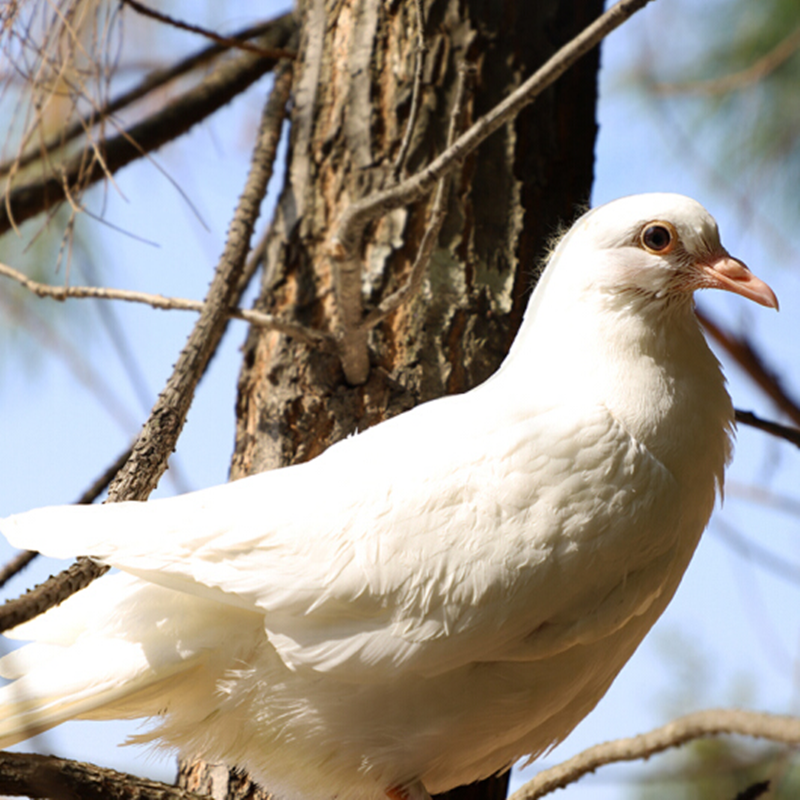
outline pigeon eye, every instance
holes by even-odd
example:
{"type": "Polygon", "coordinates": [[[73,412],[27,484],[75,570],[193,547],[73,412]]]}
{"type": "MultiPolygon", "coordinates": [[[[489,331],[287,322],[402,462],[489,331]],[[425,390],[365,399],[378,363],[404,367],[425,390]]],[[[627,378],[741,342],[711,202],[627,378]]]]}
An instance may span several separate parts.
{"type": "Polygon", "coordinates": [[[640,237],[641,244],[648,252],[656,254],[663,254],[671,252],[677,239],[677,235],[673,226],[668,223],[656,222],[647,225],[643,230],[640,237]]]}

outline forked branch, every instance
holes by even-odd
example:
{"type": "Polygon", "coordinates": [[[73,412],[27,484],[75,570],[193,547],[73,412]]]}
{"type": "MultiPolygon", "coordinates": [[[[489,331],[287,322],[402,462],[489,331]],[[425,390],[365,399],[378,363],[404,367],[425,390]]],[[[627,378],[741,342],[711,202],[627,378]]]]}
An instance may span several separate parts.
{"type": "MultiPolygon", "coordinates": [[[[518,88],[488,113],[477,121],[437,158],[426,167],[407,179],[350,205],[343,213],[331,239],[330,248],[335,274],[360,287],[361,266],[359,253],[365,228],[371,222],[391,211],[419,200],[434,189],[440,179],[459,164],[489,136],[513,118],[556,80],[580,58],[651,0],[621,0],[560,50],[518,88]]],[[[340,354],[347,382],[358,385],[366,380],[369,369],[365,337],[357,335],[360,319],[358,312],[346,307],[340,309],[340,354]]],[[[353,294],[336,288],[340,304],[353,294]]]]}
{"type": "MultiPolygon", "coordinates": [[[[122,301],[143,304],[159,309],[202,312],[205,306],[204,301],[173,297],[138,291],[92,286],[55,286],[34,281],[8,265],[0,263],[0,275],[15,281],[37,296],[62,301],[73,298],[87,298],[122,301]]],[[[321,349],[329,350],[333,349],[333,340],[329,334],[302,326],[293,322],[281,320],[269,314],[252,309],[237,308],[228,310],[229,317],[243,320],[254,326],[277,331],[321,349]]]]}
{"type": "MultiPolygon", "coordinates": [[[[274,67],[276,61],[241,52],[235,57],[220,63],[198,84],[167,106],[104,143],[101,159],[97,150],[83,149],[71,158],[56,173],[17,186],[13,186],[13,171],[6,180],[6,193],[0,208],[0,234],[67,199],[76,204],[79,192],[178,137],[227,103],[274,67]]],[[[294,30],[294,23],[288,17],[284,24],[271,29],[269,36],[286,43],[294,30]]]]}
{"type": "MultiPolygon", "coordinates": [[[[254,226],[271,176],[292,82],[292,70],[287,64],[276,71],[275,84],[264,110],[246,183],[230,226],[227,240],[199,318],[176,362],[174,370],[133,446],[131,456],[109,487],[109,501],[145,500],[157,484],[177,443],[197,386],[221,340],[229,319],[229,312],[237,303],[254,226]]],[[[0,607],[0,631],[14,627],[56,605],[104,573],[108,569],[84,558],[77,561],[68,569],[19,598],[0,607]]]]}

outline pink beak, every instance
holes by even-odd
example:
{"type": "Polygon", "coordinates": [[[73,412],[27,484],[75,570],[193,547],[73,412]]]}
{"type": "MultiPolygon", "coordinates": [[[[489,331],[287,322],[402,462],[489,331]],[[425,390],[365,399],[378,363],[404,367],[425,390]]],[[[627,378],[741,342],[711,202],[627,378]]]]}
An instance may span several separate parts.
{"type": "Polygon", "coordinates": [[[724,252],[706,262],[696,264],[700,274],[700,288],[714,288],[730,291],[738,294],[764,306],[778,310],[779,306],[778,300],[772,289],[749,270],[744,263],[724,252]]]}

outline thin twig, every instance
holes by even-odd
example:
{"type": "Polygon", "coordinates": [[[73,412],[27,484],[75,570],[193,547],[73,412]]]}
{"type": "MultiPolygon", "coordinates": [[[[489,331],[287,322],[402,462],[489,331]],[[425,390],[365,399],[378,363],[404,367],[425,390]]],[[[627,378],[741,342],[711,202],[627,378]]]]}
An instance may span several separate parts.
{"type": "Polygon", "coordinates": [[[749,538],[719,516],[715,516],[711,526],[712,533],[719,537],[722,542],[748,562],[769,572],[773,575],[796,586],[800,585],[800,565],[787,560],[784,555],[774,552],[749,538]]]}
{"type": "Polygon", "coordinates": [[[201,795],[170,785],[86,763],[38,754],[0,752],[0,792],[5,796],[23,795],[34,798],[79,798],[83,800],[170,800],[208,800],[207,796],[201,795]]]}
{"type": "Polygon", "coordinates": [[[787,441],[800,448],[800,429],[787,426],[771,421],[762,419],[751,412],[736,409],[735,414],[736,423],[747,425],[787,441]]]}
{"type": "MultiPolygon", "coordinates": [[[[112,300],[145,304],[157,309],[202,312],[205,306],[204,301],[172,297],[138,291],[94,286],[54,286],[34,281],[10,266],[0,263],[0,274],[15,281],[39,297],[63,301],[68,299],[85,298],[112,300]]],[[[274,330],[314,346],[329,350],[333,348],[333,338],[327,333],[311,329],[289,321],[283,321],[267,313],[248,309],[234,308],[227,311],[230,317],[243,320],[257,327],[274,330]]]]}
{"type": "MultiPolygon", "coordinates": [[[[621,0],[563,47],[517,89],[476,122],[448,148],[425,168],[398,184],[353,203],[344,210],[331,238],[329,250],[336,274],[360,277],[359,247],[367,224],[397,208],[408,205],[422,198],[432,190],[444,174],[453,169],[488,137],[511,119],[555,81],[581,57],[651,0],[621,0]]],[[[360,384],[366,379],[370,365],[366,354],[348,346],[354,341],[359,346],[361,341],[345,328],[340,339],[340,355],[347,380],[352,384],[360,384]]],[[[340,309],[341,316],[348,319],[347,309],[340,309]]]]}
{"type": "MultiPolygon", "coordinates": [[[[797,426],[800,426],[800,404],[787,393],[776,376],[776,371],[767,364],[766,360],[746,337],[735,334],[719,325],[699,309],[697,314],[703,326],[715,341],[725,349],[753,380],[797,426]]],[[[749,419],[742,419],[743,424],[755,424],[749,419]]]]}
{"type": "Polygon", "coordinates": [[[27,550],[19,552],[0,569],[0,589],[12,578],[24,570],[39,554],[37,551],[27,550]]]}
{"type": "Polygon", "coordinates": [[[770,490],[763,486],[726,478],[725,485],[725,497],[733,497],[796,517],[800,517],[800,499],[789,494],[770,490]]]}
{"type": "Polygon", "coordinates": [[[716,709],[693,713],[677,719],[662,727],[636,737],[620,739],[591,747],[567,761],[542,772],[510,796],[507,800],[536,800],[558,789],[563,788],[604,765],[624,761],[645,760],[656,754],[699,738],[728,734],[737,734],[792,745],[800,744],[800,718],[737,710],[716,709]]]}
{"type": "MultiPolygon", "coordinates": [[[[416,125],[420,105],[421,89],[424,73],[424,61],[427,50],[424,27],[425,25],[423,0],[414,0],[414,6],[416,10],[417,32],[415,52],[415,68],[409,114],[403,138],[393,168],[393,179],[396,183],[400,178],[404,168],[414,129],[416,125]]],[[[448,141],[448,145],[453,143],[448,141]]]]}
{"type": "Polygon", "coordinates": [[[205,28],[180,21],[170,16],[157,11],[134,0],[122,0],[122,5],[127,5],[140,14],[179,29],[198,34],[228,48],[237,49],[257,54],[265,58],[295,60],[297,55],[295,51],[281,48],[264,48],[246,41],[242,41],[234,37],[225,37],[205,28]]]}
{"type": "Polygon", "coordinates": [[[800,26],[788,35],[763,56],[745,69],[721,77],[705,80],[674,82],[659,82],[652,85],[653,90],[663,95],[685,93],[711,95],[722,94],[745,88],[761,81],[770,75],[797,52],[800,47],[800,26]]]}
{"type": "MultiPolygon", "coordinates": [[[[231,308],[238,302],[238,294],[253,231],[273,168],[292,82],[292,70],[286,63],[276,70],[274,86],[264,110],[247,180],[229,228],[227,240],[199,318],[176,362],[173,372],[132,448],[132,454],[109,487],[109,502],[146,499],[166,469],[168,456],[173,452],[182,429],[197,386],[220,342],[227,325],[231,308]]],[[[0,631],[14,627],[42,613],[93,581],[109,569],[82,557],[63,572],[23,596],[0,607],[0,631]]]]}
{"type": "Polygon", "coordinates": [[[484,140],[511,119],[530,103],[578,60],[604,38],[652,0],[620,0],[553,56],[525,82],[484,116],[478,120],[448,148],[425,168],[397,185],[352,204],[344,211],[331,240],[334,257],[341,259],[357,249],[364,227],[371,221],[395,209],[414,202],[430,192],[444,173],[453,168],[480,145],[484,140]]]}
{"type": "MultiPolygon", "coordinates": [[[[422,282],[446,215],[449,190],[452,175],[449,171],[439,182],[436,192],[429,222],[423,235],[417,255],[407,280],[400,288],[382,300],[380,304],[367,315],[361,325],[362,329],[369,330],[397,309],[410,297],[417,293],[422,282]]],[[[456,94],[450,120],[447,145],[450,146],[459,134],[466,96],[467,74],[473,70],[465,64],[460,69],[456,94]]]]}
{"type": "MultiPolygon", "coordinates": [[[[128,459],[132,450],[128,448],[87,488],[75,502],[80,505],[90,505],[99,497],[128,459]]],[[[28,550],[19,553],[0,570],[0,589],[9,580],[25,568],[40,553],[28,550]]]]}
{"type": "MultiPolygon", "coordinates": [[[[203,66],[215,57],[229,49],[228,45],[213,44],[197,52],[166,69],[152,71],[137,85],[117,97],[106,105],[77,120],[66,129],[58,130],[51,137],[0,165],[0,176],[4,176],[14,169],[18,171],[35,161],[63,148],[67,144],[119,111],[169,83],[203,66]]],[[[280,32],[279,40],[288,39],[286,33],[294,24],[294,17],[291,13],[280,17],[245,28],[234,34],[229,38],[240,41],[272,34],[276,30],[280,32]]]]}
{"type": "MultiPolygon", "coordinates": [[[[86,164],[87,152],[78,153],[65,163],[59,175],[51,175],[11,189],[6,194],[4,208],[0,208],[0,235],[12,227],[12,221],[20,223],[60,203],[79,187],[83,189],[178,137],[237,96],[274,67],[274,61],[243,53],[219,64],[197,85],[170,104],[117,136],[107,140],[104,146],[104,165],[92,158],[86,164]]],[[[277,40],[288,42],[295,29],[295,24],[289,20],[285,26],[272,29],[269,36],[277,40]]]]}

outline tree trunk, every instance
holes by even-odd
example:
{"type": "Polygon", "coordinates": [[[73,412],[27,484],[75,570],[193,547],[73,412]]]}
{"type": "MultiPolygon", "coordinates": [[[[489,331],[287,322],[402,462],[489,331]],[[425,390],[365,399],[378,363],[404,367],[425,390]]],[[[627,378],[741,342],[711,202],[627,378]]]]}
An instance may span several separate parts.
{"type": "MultiPolygon", "coordinates": [[[[447,215],[421,291],[369,334],[371,370],[364,385],[348,386],[337,358],[279,334],[252,329],[246,344],[237,405],[237,432],[231,479],[310,459],[340,439],[440,395],[466,391],[492,375],[510,346],[549,239],[589,200],[592,177],[598,56],[595,50],[509,125],[493,135],[453,178],[447,215]]],[[[299,10],[301,30],[285,183],[270,234],[259,308],[314,328],[332,330],[334,307],[328,237],[345,206],[388,183],[408,118],[413,84],[417,23],[413,1],[385,0],[304,0],[299,10]]],[[[459,68],[465,60],[476,72],[466,107],[467,125],[491,108],[602,11],[602,0],[542,0],[533,4],[507,0],[425,0],[426,52],[420,112],[414,128],[407,165],[412,173],[444,149],[459,68]]],[[[430,213],[431,199],[390,214],[367,229],[363,252],[363,297],[367,310],[401,285],[408,274],[430,213]]],[[[216,766],[182,765],[182,786],[228,798],[257,797],[251,783],[216,766]]],[[[505,794],[506,776],[447,793],[462,800],[497,800],[505,794]]]]}

